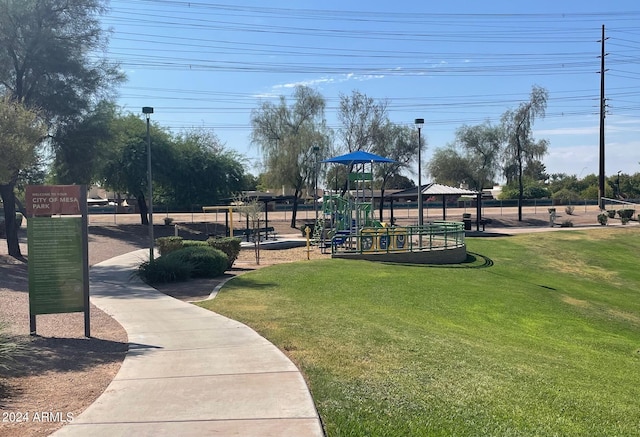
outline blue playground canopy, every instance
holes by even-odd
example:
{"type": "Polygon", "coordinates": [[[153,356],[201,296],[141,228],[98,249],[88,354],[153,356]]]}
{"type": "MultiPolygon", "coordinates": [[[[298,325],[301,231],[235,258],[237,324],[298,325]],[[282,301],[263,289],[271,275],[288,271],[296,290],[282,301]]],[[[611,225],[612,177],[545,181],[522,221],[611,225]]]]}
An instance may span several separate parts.
{"type": "Polygon", "coordinates": [[[393,163],[398,162],[392,159],[383,157],[375,154],[359,150],[357,151],[324,160],[321,162],[326,163],[337,163],[347,165],[357,164],[374,163],[393,163]]]}

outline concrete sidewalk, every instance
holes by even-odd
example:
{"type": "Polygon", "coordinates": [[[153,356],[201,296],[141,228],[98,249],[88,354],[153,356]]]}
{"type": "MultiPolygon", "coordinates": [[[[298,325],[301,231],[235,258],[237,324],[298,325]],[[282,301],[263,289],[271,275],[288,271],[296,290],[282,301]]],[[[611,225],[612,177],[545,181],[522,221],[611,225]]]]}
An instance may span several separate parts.
{"type": "Polygon", "coordinates": [[[71,423],[52,434],[57,437],[76,436],[240,436],[281,437],[324,436],[322,426],[309,391],[300,372],[282,352],[247,326],[190,304],[179,301],[154,290],[131,275],[136,266],[147,257],[148,251],[141,250],[103,262],[91,268],[91,300],[98,307],[115,318],[127,331],[129,338],[129,351],[118,374],[102,395],[71,423]]]}

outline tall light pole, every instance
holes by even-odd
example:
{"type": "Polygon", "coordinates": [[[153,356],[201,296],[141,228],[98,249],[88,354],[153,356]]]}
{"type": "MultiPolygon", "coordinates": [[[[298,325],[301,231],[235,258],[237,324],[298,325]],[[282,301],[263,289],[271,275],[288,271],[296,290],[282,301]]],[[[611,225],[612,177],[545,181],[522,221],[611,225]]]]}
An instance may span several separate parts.
{"type": "Polygon", "coordinates": [[[142,111],[146,118],[147,144],[147,161],[148,183],[148,200],[149,208],[148,206],[149,246],[149,260],[154,261],[154,243],[153,220],[153,208],[152,195],[153,191],[152,186],[151,153],[150,126],[150,116],[154,111],[153,107],[143,107],[142,111]]]}
{"type": "Polygon", "coordinates": [[[313,146],[314,158],[315,162],[314,163],[314,202],[315,222],[315,226],[317,226],[318,218],[317,192],[318,170],[318,158],[319,146],[313,146]]]}
{"type": "Polygon", "coordinates": [[[424,124],[424,119],[419,118],[415,120],[415,125],[418,130],[418,225],[423,227],[423,204],[421,170],[421,129],[424,124]]]}

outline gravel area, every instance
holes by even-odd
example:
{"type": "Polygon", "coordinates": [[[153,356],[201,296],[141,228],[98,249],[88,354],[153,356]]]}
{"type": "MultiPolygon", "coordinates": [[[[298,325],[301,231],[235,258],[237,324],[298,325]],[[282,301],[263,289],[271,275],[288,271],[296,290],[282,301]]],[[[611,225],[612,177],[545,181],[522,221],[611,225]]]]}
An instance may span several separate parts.
{"type": "MultiPolygon", "coordinates": [[[[37,336],[29,336],[28,289],[27,265],[7,256],[6,245],[3,240],[0,244],[0,321],[5,325],[5,329],[22,347],[23,351],[13,370],[0,372],[0,410],[2,414],[0,425],[0,436],[46,436],[63,425],[65,421],[75,418],[104,391],[119,369],[128,349],[126,332],[116,321],[92,305],[90,310],[91,338],[84,337],[84,313],[74,313],[37,316],[37,336]]],[[[138,248],[135,243],[119,240],[99,233],[89,235],[89,252],[91,265],[138,248]]],[[[25,232],[21,231],[21,252],[26,255],[25,232]]]]}

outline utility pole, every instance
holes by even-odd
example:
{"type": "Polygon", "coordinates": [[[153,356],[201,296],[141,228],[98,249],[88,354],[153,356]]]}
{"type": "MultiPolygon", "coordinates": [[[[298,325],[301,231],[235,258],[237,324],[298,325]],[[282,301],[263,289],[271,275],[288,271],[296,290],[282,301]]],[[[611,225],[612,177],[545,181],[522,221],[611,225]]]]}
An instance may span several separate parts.
{"type": "Polygon", "coordinates": [[[600,73],[601,77],[600,90],[600,128],[599,151],[599,207],[602,211],[605,209],[603,197],[605,197],[605,121],[606,111],[605,88],[605,39],[605,26],[602,24],[601,53],[601,66],[600,73]]]}

